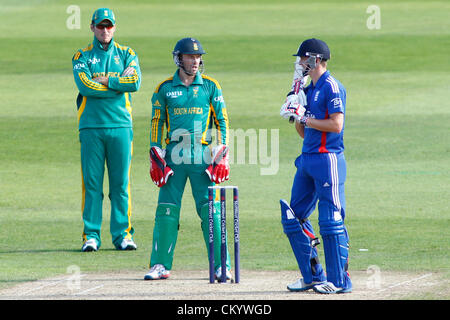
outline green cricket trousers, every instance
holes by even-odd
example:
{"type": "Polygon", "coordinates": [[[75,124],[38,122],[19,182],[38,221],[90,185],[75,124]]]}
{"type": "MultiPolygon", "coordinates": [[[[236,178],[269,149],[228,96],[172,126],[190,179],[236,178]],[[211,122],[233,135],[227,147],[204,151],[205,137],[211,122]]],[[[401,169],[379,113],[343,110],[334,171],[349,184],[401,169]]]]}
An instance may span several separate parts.
{"type": "Polygon", "coordinates": [[[83,235],[84,241],[94,238],[97,242],[99,248],[101,244],[101,237],[103,190],[105,162],[108,170],[109,196],[111,203],[110,231],[112,236],[112,242],[118,248],[124,238],[131,239],[134,232],[131,221],[130,171],[131,165],[133,133],[132,128],[90,128],[80,130],[79,135],[81,146],[82,203],[82,216],[84,224],[83,235]]]}
{"type": "MultiPolygon", "coordinates": [[[[197,215],[199,215],[201,228],[208,253],[209,234],[208,223],[208,186],[214,186],[205,171],[208,165],[204,160],[202,156],[202,152],[210,152],[208,146],[204,145],[199,147],[192,146],[190,155],[182,154],[186,149],[180,151],[174,152],[175,143],[171,143],[167,146],[165,160],[174,173],[168,180],[166,184],[160,188],[153,232],[153,241],[150,265],[161,264],[168,270],[172,270],[173,257],[178,235],[181,204],[183,194],[188,177],[195,203],[197,215]]],[[[220,204],[217,200],[215,204],[214,217],[214,257],[216,271],[220,266],[220,204]]],[[[230,269],[230,260],[228,250],[227,251],[227,268],[230,269]]]]}

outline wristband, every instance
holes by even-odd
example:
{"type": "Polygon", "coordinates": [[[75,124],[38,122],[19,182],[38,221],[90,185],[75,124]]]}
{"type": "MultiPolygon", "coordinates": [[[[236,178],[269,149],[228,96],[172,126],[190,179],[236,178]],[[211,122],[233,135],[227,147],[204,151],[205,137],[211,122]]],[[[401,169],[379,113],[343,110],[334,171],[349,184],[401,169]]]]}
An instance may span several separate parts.
{"type": "Polygon", "coordinates": [[[309,117],[304,116],[300,117],[299,121],[300,123],[301,124],[305,126],[307,126],[307,122],[308,118],[309,117]]]}

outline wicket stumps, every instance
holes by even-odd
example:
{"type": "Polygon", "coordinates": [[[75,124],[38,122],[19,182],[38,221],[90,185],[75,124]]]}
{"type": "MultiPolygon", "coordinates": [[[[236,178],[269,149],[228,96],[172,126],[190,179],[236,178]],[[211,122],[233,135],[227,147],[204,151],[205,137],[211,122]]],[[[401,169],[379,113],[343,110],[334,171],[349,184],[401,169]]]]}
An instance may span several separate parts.
{"type": "Polygon", "coordinates": [[[240,283],[240,259],[239,244],[240,240],[239,229],[239,194],[237,186],[212,186],[208,188],[209,230],[209,279],[210,283],[215,283],[214,239],[214,221],[213,217],[214,213],[214,190],[220,190],[220,225],[221,237],[220,241],[221,273],[221,279],[218,280],[222,283],[226,283],[226,260],[227,256],[226,235],[226,189],[233,189],[233,209],[234,231],[234,260],[235,276],[234,283],[240,283]]]}

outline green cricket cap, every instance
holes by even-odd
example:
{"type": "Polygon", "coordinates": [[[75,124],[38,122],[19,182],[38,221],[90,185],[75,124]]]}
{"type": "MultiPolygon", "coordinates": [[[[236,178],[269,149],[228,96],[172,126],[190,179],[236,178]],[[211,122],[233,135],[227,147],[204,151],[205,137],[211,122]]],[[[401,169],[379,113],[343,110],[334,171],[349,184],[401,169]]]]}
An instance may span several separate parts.
{"type": "Polygon", "coordinates": [[[110,21],[114,26],[115,24],[115,16],[112,10],[108,8],[98,8],[94,13],[92,18],[92,22],[95,26],[96,25],[105,19],[110,21]]]}

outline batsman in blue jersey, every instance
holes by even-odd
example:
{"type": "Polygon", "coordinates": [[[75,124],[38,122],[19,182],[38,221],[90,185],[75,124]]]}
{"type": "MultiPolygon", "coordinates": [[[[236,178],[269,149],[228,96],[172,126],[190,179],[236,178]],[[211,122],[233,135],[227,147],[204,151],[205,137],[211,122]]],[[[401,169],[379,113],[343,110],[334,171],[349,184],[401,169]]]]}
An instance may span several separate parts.
{"type": "Polygon", "coordinates": [[[290,92],[280,111],[281,116],[295,122],[296,131],[303,139],[302,154],[294,161],[297,169],[292,188],[290,203],[281,199],[281,219],[284,231],[288,238],[303,278],[287,286],[289,291],[305,291],[311,289],[319,293],[351,293],[352,285],[348,272],[348,234],[344,224],[345,212],[344,184],[346,179],[346,165],[343,140],[346,98],[346,91],[342,84],[327,71],[327,62],[330,58],[330,50],[325,42],[314,38],[303,41],[294,57],[297,56],[296,69],[304,77],[309,76],[312,80],[307,87],[298,92],[290,92]],[[320,234],[323,242],[326,269],[326,273],[319,261],[316,246],[320,243],[308,218],[316,208],[318,204],[320,234]]]}

